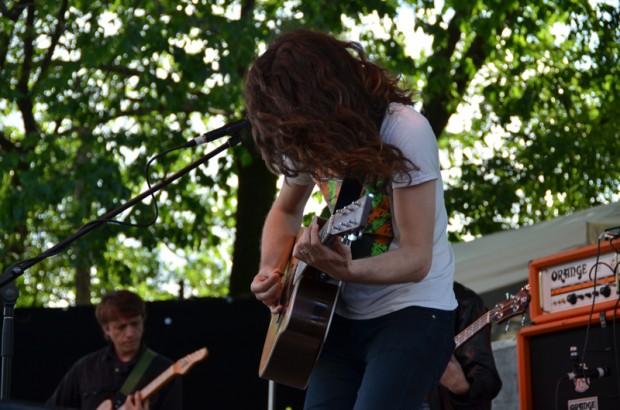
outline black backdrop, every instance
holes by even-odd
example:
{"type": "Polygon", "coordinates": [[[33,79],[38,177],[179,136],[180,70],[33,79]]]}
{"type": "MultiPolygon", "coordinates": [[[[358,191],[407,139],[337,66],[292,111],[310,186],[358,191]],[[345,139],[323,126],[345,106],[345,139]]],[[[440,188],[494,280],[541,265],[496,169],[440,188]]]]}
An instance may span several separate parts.
{"type": "MultiPolygon", "coordinates": [[[[205,361],[198,363],[183,377],[184,409],[253,409],[262,410],[267,408],[268,383],[257,376],[258,363],[269,318],[268,310],[255,300],[239,300],[210,298],[179,301],[167,301],[147,303],[147,318],[145,328],[145,339],[150,348],[175,360],[203,346],[209,348],[209,355],[205,361]]],[[[80,357],[105,345],[101,332],[96,322],[93,307],[75,307],[66,309],[33,308],[16,310],[15,333],[15,354],[13,362],[11,399],[26,403],[43,403],[51,393],[68,368],[80,357]]],[[[303,391],[278,385],[276,389],[276,409],[302,409],[303,391]]]]}

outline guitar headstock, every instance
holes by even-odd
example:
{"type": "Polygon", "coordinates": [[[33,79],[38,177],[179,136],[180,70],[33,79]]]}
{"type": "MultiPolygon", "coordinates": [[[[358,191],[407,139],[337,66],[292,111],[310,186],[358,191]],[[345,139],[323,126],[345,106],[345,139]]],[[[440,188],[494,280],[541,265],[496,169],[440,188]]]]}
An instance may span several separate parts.
{"type": "Polygon", "coordinates": [[[372,203],[372,198],[370,194],[363,196],[346,206],[338,210],[332,215],[328,221],[328,234],[334,236],[343,236],[349,234],[354,234],[362,231],[366,224],[372,203]]]}
{"type": "Polygon", "coordinates": [[[194,364],[206,358],[208,353],[207,348],[201,348],[192,353],[188,354],[173,364],[174,373],[181,375],[185,374],[194,364]]]}
{"type": "Polygon", "coordinates": [[[518,315],[525,313],[530,301],[529,284],[522,287],[516,294],[511,296],[505,301],[498,303],[491,311],[491,320],[496,323],[500,323],[518,315]]]}

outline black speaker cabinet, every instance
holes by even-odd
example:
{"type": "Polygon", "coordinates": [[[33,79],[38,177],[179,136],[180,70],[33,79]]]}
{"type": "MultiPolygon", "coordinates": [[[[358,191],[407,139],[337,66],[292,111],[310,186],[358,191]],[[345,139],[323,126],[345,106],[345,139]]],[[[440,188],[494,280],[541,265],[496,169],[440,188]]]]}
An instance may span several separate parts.
{"type": "Polygon", "coordinates": [[[620,309],[614,318],[612,309],[608,311],[593,314],[591,320],[589,315],[575,317],[523,328],[517,336],[520,410],[620,410],[620,379],[617,375],[620,357],[620,309]],[[600,377],[569,379],[569,375],[579,363],[585,363],[588,369],[586,373],[604,372],[604,376],[600,377]],[[576,354],[571,355],[571,347],[576,354]],[[586,352],[582,359],[584,348],[586,352]]]}

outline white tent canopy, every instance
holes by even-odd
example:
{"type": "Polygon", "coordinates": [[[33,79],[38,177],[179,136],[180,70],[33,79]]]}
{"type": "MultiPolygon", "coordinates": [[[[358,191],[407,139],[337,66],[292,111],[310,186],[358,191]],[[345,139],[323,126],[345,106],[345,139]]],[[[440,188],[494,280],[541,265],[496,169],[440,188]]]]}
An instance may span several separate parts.
{"type": "Polygon", "coordinates": [[[531,260],[550,255],[572,248],[596,242],[599,234],[606,228],[620,225],[620,202],[591,208],[544,222],[514,230],[500,232],[484,236],[469,242],[453,244],[456,261],[455,279],[479,293],[489,292],[517,283],[525,283],[528,278],[528,264],[531,260]]]}

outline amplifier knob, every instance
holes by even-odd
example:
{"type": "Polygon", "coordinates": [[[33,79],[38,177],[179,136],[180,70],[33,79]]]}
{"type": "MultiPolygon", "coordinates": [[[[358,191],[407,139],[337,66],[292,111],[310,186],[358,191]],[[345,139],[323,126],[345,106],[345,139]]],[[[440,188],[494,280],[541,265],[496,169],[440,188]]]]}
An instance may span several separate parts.
{"type": "Polygon", "coordinates": [[[577,302],[577,295],[573,293],[573,294],[568,295],[566,299],[570,304],[576,304],[577,302]]]}
{"type": "Polygon", "coordinates": [[[606,285],[600,289],[600,294],[604,296],[605,297],[609,297],[611,293],[611,291],[610,287],[606,285]]]}

